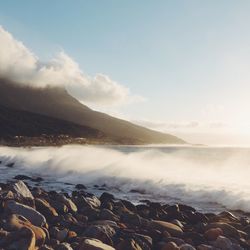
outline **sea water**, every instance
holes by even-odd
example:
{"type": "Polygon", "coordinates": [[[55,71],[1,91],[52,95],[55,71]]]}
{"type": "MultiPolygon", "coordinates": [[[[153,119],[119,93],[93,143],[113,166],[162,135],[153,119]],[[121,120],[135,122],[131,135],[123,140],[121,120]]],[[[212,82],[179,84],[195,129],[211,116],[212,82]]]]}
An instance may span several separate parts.
{"type": "Polygon", "coordinates": [[[0,147],[0,181],[5,182],[20,174],[35,177],[41,177],[45,180],[40,183],[29,182],[29,184],[42,186],[48,189],[67,191],[74,191],[74,185],[80,183],[85,185],[88,191],[99,195],[106,190],[119,198],[125,198],[137,203],[143,200],[147,199],[165,204],[183,203],[193,206],[201,211],[210,212],[219,212],[226,209],[239,209],[250,213],[250,148],[232,147],[182,146],[89,146],[71,145],[61,147],[34,147],[26,148],[0,147]],[[11,167],[6,165],[11,163],[15,164],[11,167]]]}

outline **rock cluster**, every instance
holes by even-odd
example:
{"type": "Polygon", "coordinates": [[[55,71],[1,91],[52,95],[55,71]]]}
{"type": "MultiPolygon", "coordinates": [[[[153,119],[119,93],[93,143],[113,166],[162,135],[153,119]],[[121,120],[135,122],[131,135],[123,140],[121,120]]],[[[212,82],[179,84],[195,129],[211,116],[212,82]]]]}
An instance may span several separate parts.
{"type": "Polygon", "coordinates": [[[193,208],[184,204],[169,205],[146,201],[140,204],[136,205],[127,200],[116,199],[112,194],[104,192],[99,198],[92,194],[88,193],[83,185],[78,185],[71,194],[45,190],[39,187],[30,187],[20,180],[14,183],[0,184],[0,249],[13,250],[32,250],[36,249],[43,250],[115,250],[148,250],[152,249],[159,250],[207,250],[212,249],[231,250],[250,249],[250,223],[247,217],[235,215],[226,211],[219,214],[208,213],[204,214],[197,211],[193,208]]]}

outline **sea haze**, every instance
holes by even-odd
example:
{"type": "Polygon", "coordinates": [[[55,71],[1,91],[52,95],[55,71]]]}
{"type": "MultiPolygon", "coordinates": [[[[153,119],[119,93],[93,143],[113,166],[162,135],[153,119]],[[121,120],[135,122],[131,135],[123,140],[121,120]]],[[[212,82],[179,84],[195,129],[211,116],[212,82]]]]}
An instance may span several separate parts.
{"type": "Polygon", "coordinates": [[[177,202],[189,204],[202,211],[218,212],[227,209],[239,209],[250,212],[250,183],[248,179],[250,172],[250,161],[249,156],[250,148],[214,147],[168,146],[148,146],[144,147],[138,146],[86,146],[73,145],[60,147],[40,147],[24,148],[0,147],[1,172],[0,181],[10,179],[19,174],[44,178],[43,185],[48,189],[62,190],[69,191],[74,189],[74,184],[80,183],[86,185],[88,191],[99,194],[105,190],[113,193],[120,198],[128,198],[134,202],[138,202],[143,199],[148,199],[172,204],[177,202]]]}

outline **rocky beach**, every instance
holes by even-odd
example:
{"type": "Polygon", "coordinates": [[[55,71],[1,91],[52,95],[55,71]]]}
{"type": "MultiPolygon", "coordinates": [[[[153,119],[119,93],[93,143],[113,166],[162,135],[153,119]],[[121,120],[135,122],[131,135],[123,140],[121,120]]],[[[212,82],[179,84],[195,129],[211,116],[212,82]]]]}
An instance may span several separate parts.
{"type": "Polygon", "coordinates": [[[108,192],[103,192],[99,197],[89,192],[83,184],[75,185],[74,190],[69,193],[53,191],[45,191],[42,178],[30,180],[35,184],[31,186],[24,181],[30,178],[23,175],[15,176],[15,181],[8,181],[0,184],[0,249],[13,250],[37,249],[42,250],[69,250],[73,249],[80,250],[151,250],[189,250],[196,249],[200,250],[217,249],[227,250],[250,249],[250,222],[246,214],[238,212],[234,214],[228,211],[224,211],[218,214],[197,212],[195,208],[184,204],[177,204],[171,205],[143,200],[138,204],[134,204],[128,200],[118,199],[108,192]]]}

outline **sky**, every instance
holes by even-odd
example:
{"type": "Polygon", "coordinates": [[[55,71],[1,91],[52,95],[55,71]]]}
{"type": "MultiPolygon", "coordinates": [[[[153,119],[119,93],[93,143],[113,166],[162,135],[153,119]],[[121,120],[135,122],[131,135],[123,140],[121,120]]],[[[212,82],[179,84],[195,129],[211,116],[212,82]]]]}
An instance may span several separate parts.
{"type": "Polygon", "coordinates": [[[9,0],[0,2],[0,58],[0,66],[0,73],[19,79],[30,84],[64,84],[71,94],[91,107],[154,129],[175,134],[193,143],[214,144],[250,144],[250,97],[250,0],[211,0],[207,1],[191,0],[187,1],[179,0],[136,0],[117,1],[113,0],[84,0],[25,1],[9,0]],[[13,71],[13,58],[15,58],[16,70],[13,71]],[[20,77],[20,71],[25,73],[20,77]]]}

